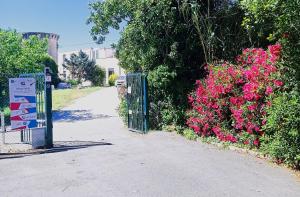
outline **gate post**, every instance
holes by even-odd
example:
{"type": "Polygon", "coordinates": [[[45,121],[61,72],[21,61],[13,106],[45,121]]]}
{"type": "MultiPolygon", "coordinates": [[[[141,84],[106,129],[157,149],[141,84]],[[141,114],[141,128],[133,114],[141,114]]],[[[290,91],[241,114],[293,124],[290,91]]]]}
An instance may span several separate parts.
{"type": "Polygon", "coordinates": [[[148,101],[149,103],[148,98],[148,83],[147,76],[143,75],[143,100],[144,104],[143,102],[144,120],[144,132],[147,133],[149,129],[149,108],[148,101]]]}
{"type": "Polygon", "coordinates": [[[51,81],[51,77],[50,68],[46,67],[45,70],[45,104],[46,122],[46,148],[52,148],[53,146],[53,132],[52,113],[52,92],[51,81]]]}
{"type": "Polygon", "coordinates": [[[5,117],[4,112],[2,112],[0,113],[1,115],[1,133],[2,131],[1,139],[1,143],[2,145],[5,144],[5,117]]]}

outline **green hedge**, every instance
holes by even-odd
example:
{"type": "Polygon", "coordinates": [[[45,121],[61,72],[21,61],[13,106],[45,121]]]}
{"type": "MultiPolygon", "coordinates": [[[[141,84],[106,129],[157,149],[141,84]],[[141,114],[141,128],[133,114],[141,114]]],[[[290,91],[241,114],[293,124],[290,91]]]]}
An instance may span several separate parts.
{"type": "Polygon", "coordinates": [[[292,167],[296,168],[300,168],[300,97],[296,94],[290,93],[283,93],[275,98],[273,99],[271,107],[267,109],[267,122],[265,126],[264,125],[265,134],[262,140],[261,148],[263,152],[269,155],[273,158],[280,163],[285,163],[292,167]]]}

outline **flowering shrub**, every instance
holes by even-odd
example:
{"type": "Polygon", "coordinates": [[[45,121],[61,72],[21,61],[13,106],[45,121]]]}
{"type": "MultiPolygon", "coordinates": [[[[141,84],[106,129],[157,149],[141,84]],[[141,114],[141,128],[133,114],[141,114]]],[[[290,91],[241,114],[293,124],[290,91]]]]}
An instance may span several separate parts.
{"type": "Polygon", "coordinates": [[[260,48],[249,49],[245,49],[242,54],[237,59],[237,64],[231,64],[227,62],[207,66],[208,75],[204,80],[196,82],[196,89],[193,93],[189,95],[189,101],[192,107],[188,114],[189,117],[187,121],[188,126],[193,129],[196,134],[204,136],[216,136],[220,141],[238,142],[256,146],[260,146],[260,137],[263,134],[262,127],[267,121],[263,118],[266,113],[266,106],[272,105],[267,99],[284,84],[280,79],[280,73],[276,63],[280,56],[281,46],[278,44],[269,46],[267,51],[260,48]]]}

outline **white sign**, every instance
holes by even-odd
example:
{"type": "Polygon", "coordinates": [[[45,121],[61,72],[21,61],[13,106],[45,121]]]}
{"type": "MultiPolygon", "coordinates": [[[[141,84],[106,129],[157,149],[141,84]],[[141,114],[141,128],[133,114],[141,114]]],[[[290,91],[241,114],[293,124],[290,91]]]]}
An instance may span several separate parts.
{"type": "Polygon", "coordinates": [[[10,104],[11,114],[11,126],[13,130],[17,130],[24,129],[33,128],[37,127],[37,122],[36,99],[36,82],[34,78],[10,78],[9,81],[10,104]]]}
{"type": "Polygon", "coordinates": [[[52,81],[51,76],[52,75],[46,75],[46,82],[51,82],[52,81]]]}
{"type": "Polygon", "coordinates": [[[131,86],[129,86],[127,92],[129,94],[131,94],[131,86]]]}

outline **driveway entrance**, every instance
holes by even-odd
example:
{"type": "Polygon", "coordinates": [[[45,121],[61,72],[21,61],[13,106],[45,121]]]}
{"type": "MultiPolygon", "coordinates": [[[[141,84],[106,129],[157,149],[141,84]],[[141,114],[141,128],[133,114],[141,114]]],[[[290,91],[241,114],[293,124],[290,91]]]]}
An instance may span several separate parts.
{"type": "Polygon", "coordinates": [[[141,197],[161,197],[224,196],[269,196],[276,197],[283,196],[296,197],[300,196],[300,184],[295,176],[289,171],[248,155],[240,154],[236,152],[219,149],[213,146],[187,140],[173,133],[159,132],[150,132],[147,136],[128,131],[123,125],[115,110],[118,105],[117,92],[115,88],[104,88],[99,91],[78,100],[73,104],[54,115],[54,138],[55,148],[50,152],[43,154],[20,155],[15,158],[6,159],[0,154],[0,191],[1,197],[12,196],[70,196],[141,197]]]}

